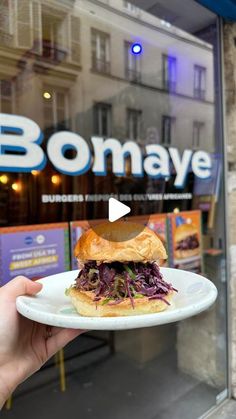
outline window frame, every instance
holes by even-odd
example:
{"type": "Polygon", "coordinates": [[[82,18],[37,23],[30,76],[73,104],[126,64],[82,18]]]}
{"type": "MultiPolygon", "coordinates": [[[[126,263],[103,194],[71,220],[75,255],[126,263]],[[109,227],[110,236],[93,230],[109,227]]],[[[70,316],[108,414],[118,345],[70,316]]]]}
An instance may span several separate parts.
{"type": "Polygon", "coordinates": [[[141,138],[142,120],[142,111],[138,109],[128,108],[126,110],[126,130],[127,138],[132,141],[137,141],[141,138]],[[131,121],[130,118],[131,116],[135,116],[136,117],[137,125],[136,129],[137,135],[130,135],[131,129],[130,131],[131,124],[130,126],[131,121]]]}
{"type": "MultiPolygon", "coordinates": [[[[52,103],[52,118],[53,120],[51,125],[49,126],[46,125],[45,113],[44,114],[44,119],[45,129],[51,128],[56,129],[58,129],[59,124],[65,121],[67,125],[67,121],[69,121],[69,102],[70,104],[69,97],[69,89],[64,89],[57,86],[48,85],[44,85],[43,88],[42,92],[48,91],[53,94],[52,95],[52,100],[51,102],[47,101],[49,100],[44,98],[42,93],[42,95],[43,105],[43,112],[45,112],[45,107],[46,103],[52,103]],[[64,113],[65,117],[63,121],[59,121],[58,118],[58,110],[61,110],[57,103],[58,101],[58,93],[64,94],[64,113]]],[[[65,129],[69,127],[65,126],[65,129]]]]}
{"type": "Polygon", "coordinates": [[[104,32],[92,27],[91,30],[91,66],[92,70],[97,72],[106,74],[110,74],[111,70],[111,38],[109,33],[104,32]],[[105,40],[104,57],[106,59],[101,59],[101,55],[102,49],[101,44],[102,36],[105,40]],[[94,46],[95,44],[95,48],[94,50],[94,46]]]}
{"type": "Polygon", "coordinates": [[[193,95],[195,99],[204,100],[205,100],[206,96],[206,82],[207,68],[203,66],[198,64],[194,64],[194,68],[193,87],[193,95]],[[202,75],[204,75],[203,80],[203,82],[202,81],[202,75]],[[203,84],[203,88],[202,89],[202,84],[203,84]],[[197,79],[197,83],[196,82],[197,79]]]}
{"type": "Polygon", "coordinates": [[[162,114],[162,132],[161,143],[166,146],[170,146],[172,144],[173,140],[173,131],[174,125],[176,122],[176,117],[164,114],[163,116],[162,114]],[[169,121],[169,132],[167,142],[166,139],[166,134],[165,136],[166,129],[165,125],[166,121],[169,121]]]}
{"type": "Polygon", "coordinates": [[[192,126],[193,131],[192,138],[192,146],[194,150],[200,149],[201,145],[202,129],[204,129],[205,125],[205,122],[196,120],[194,120],[193,123],[193,128],[192,126]],[[196,137],[195,134],[195,133],[197,133],[196,137]],[[194,140],[197,138],[197,141],[194,140]]]}
{"type": "Polygon", "coordinates": [[[162,54],[162,82],[163,88],[167,91],[175,93],[177,88],[177,57],[170,55],[166,54],[162,54]],[[170,74],[174,74],[174,78],[170,77],[169,78],[170,74]],[[172,68],[173,65],[173,70],[172,68]]]}
{"type": "Polygon", "coordinates": [[[2,108],[2,98],[7,97],[2,94],[2,82],[6,81],[10,83],[11,85],[11,99],[9,100],[11,103],[11,113],[15,113],[16,109],[16,86],[14,81],[10,79],[5,78],[1,78],[1,75],[0,77],[0,112],[4,113],[3,109],[2,108]]]}
{"type": "Polygon", "coordinates": [[[134,42],[125,40],[124,43],[124,66],[125,78],[130,81],[140,83],[141,81],[141,55],[138,54],[136,55],[131,52],[131,48],[133,43],[134,42]]]}
{"type": "Polygon", "coordinates": [[[95,102],[93,108],[93,126],[95,135],[100,136],[98,137],[108,138],[112,136],[112,105],[108,103],[104,102],[95,102]],[[102,112],[101,114],[102,109],[106,109],[108,117],[107,119],[108,123],[107,128],[107,135],[103,135],[102,116],[102,112]]]}

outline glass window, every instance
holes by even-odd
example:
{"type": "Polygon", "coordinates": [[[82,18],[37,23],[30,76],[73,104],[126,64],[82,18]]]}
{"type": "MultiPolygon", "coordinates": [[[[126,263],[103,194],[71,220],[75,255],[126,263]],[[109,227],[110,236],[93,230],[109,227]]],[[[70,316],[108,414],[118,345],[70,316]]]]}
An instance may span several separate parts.
{"type": "Polygon", "coordinates": [[[193,147],[194,149],[198,148],[203,144],[202,142],[204,139],[203,134],[204,136],[204,132],[205,124],[202,122],[198,121],[194,121],[193,124],[193,147]]]}
{"type": "Polygon", "coordinates": [[[75,63],[80,64],[80,21],[79,17],[71,15],[70,18],[70,57],[71,61],[75,63]]]}
{"type": "Polygon", "coordinates": [[[172,143],[173,139],[173,132],[175,121],[175,119],[176,118],[164,115],[162,117],[162,143],[166,145],[170,145],[172,143]]]}
{"type": "Polygon", "coordinates": [[[130,42],[125,41],[124,45],[125,57],[125,77],[130,81],[136,82],[140,82],[141,80],[141,56],[137,54],[137,55],[132,52],[132,43],[130,42]]]}
{"type": "Polygon", "coordinates": [[[127,112],[127,137],[132,140],[137,140],[141,138],[141,122],[142,112],[138,110],[128,109],[127,112]]]}
{"type": "Polygon", "coordinates": [[[14,24],[16,37],[15,35],[16,45],[16,46],[20,48],[31,48],[32,44],[32,29],[31,31],[32,24],[31,3],[27,1],[14,0],[12,4],[15,4],[15,17],[14,24]]]}
{"type": "Polygon", "coordinates": [[[10,0],[2,0],[1,3],[0,23],[0,34],[2,41],[2,43],[7,44],[11,39],[10,35],[12,32],[12,19],[11,8],[11,4],[10,0]]]}
{"type": "Polygon", "coordinates": [[[99,135],[100,136],[107,137],[111,136],[111,132],[112,128],[111,123],[111,105],[102,103],[99,103],[94,105],[94,126],[95,134],[99,135]]]}
{"type": "Polygon", "coordinates": [[[110,73],[110,38],[109,34],[104,33],[98,30],[93,29],[91,30],[92,42],[92,66],[93,70],[100,72],[106,73],[110,73]]]}
{"type": "Polygon", "coordinates": [[[10,113],[14,112],[14,86],[12,81],[6,80],[0,80],[0,108],[1,112],[6,113],[10,113]]]}
{"type": "Polygon", "coordinates": [[[52,129],[59,129],[68,128],[68,116],[69,112],[68,107],[68,92],[63,91],[55,87],[45,86],[42,94],[43,98],[44,116],[44,122],[46,127],[52,129]]]}
{"type": "Polygon", "coordinates": [[[163,85],[164,89],[174,92],[176,91],[177,75],[177,61],[176,57],[171,56],[163,54],[162,58],[163,60],[163,85]]]}
{"type": "Polygon", "coordinates": [[[206,91],[206,68],[202,66],[196,65],[194,65],[194,97],[198,99],[204,100],[205,99],[206,91]]]}

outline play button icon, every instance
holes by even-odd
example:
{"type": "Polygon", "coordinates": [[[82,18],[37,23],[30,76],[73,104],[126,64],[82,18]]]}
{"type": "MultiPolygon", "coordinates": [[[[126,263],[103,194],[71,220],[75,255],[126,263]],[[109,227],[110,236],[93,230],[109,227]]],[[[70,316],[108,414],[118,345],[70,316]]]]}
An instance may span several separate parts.
{"type": "MultiPolygon", "coordinates": [[[[121,242],[128,241],[137,236],[141,233],[145,227],[149,225],[150,214],[142,214],[143,208],[140,210],[139,208],[139,214],[132,214],[137,211],[137,205],[135,205],[131,208],[127,205],[111,196],[110,196],[107,203],[108,219],[100,218],[102,219],[92,219],[88,220],[89,226],[95,232],[95,237],[99,236],[111,242],[115,242],[119,243],[121,242]],[[127,228],[125,229],[120,229],[121,224],[126,224],[127,228]]],[[[104,214],[104,207],[102,202],[101,213],[104,214]]],[[[97,205],[99,206],[99,202],[97,205]]]]}
{"type": "Polygon", "coordinates": [[[126,215],[131,211],[130,207],[126,205],[114,198],[109,198],[108,213],[108,218],[110,222],[113,222],[121,218],[126,215]]]}

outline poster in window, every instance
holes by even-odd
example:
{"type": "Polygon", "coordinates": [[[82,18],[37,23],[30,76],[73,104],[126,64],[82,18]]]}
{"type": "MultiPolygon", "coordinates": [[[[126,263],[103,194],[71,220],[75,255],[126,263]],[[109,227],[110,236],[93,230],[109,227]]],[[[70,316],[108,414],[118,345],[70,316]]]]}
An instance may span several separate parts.
{"type": "Polygon", "coordinates": [[[18,275],[23,275],[33,280],[58,273],[70,270],[69,239],[68,223],[57,223],[55,224],[50,224],[0,228],[0,271],[1,285],[3,285],[18,275]]]}
{"type": "Polygon", "coordinates": [[[168,231],[169,263],[171,267],[192,271],[198,273],[202,273],[202,239],[201,216],[201,212],[197,210],[195,211],[178,212],[176,213],[168,214],[168,231]]]}

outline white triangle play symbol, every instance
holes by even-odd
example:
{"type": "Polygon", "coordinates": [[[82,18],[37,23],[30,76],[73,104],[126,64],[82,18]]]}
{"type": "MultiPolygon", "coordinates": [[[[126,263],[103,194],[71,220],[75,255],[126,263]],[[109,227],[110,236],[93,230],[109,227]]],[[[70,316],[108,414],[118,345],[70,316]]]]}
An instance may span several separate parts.
{"type": "Polygon", "coordinates": [[[127,214],[131,211],[130,207],[122,203],[116,199],[114,198],[110,198],[109,201],[108,214],[108,218],[110,222],[113,222],[119,219],[127,214]]]}

